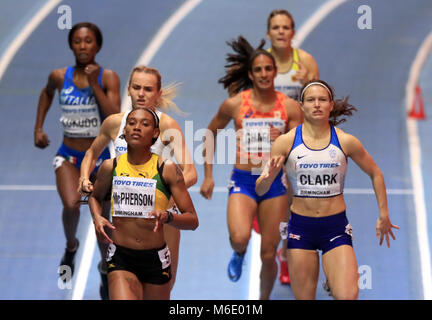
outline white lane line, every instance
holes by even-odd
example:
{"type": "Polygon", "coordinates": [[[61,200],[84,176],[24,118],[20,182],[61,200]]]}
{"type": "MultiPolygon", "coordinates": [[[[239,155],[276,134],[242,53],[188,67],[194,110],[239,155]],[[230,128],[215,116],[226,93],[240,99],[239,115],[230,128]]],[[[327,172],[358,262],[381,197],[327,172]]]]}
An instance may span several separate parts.
{"type": "Polygon", "coordinates": [[[1,80],[5,72],[15,55],[31,34],[53,9],[56,6],[62,1],[60,0],[50,0],[41,8],[25,26],[22,30],[9,46],[0,59],[0,80],[1,80]]]}
{"type": "MultiPolygon", "coordinates": [[[[177,10],[162,26],[150,42],[150,43],[146,48],[143,53],[137,61],[136,66],[141,65],[149,65],[152,59],[163,44],[172,32],[176,27],[196,6],[200,4],[202,0],[189,0],[184,3],[177,10]]],[[[130,99],[127,93],[127,85],[124,89],[121,108],[123,112],[130,108],[130,99]]]]}
{"type": "MultiPolygon", "coordinates": [[[[414,195],[415,210],[416,216],[417,236],[420,254],[420,261],[423,284],[423,294],[425,300],[432,300],[432,277],[431,260],[429,240],[427,215],[424,194],[423,176],[421,166],[421,148],[418,133],[417,121],[408,117],[406,121],[409,144],[409,148],[411,172],[414,195]]],[[[410,69],[409,79],[406,85],[405,100],[406,111],[408,112],[413,101],[415,86],[417,85],[419,76],[422,68],[432,48],[432,31],[425,39],[419,49],[410,69]]]]}
{"type": "Polygon", "coordinates": [[[304,23],[301,26],[296,32],[295,36],[292,41],[292,45],[295,47],[300,47],[302,43],[305,39],[322,20],[335,9],[347,0],[330,0],[317,9],[311,17],[304,23]]]}
{"type": "Polygon", "coordinates": [[[73,287],[72,296],[72,300],[82,300],[83,298],[87,282],[88,276],[93,258],[97,241],[93,224],[90,219],[86,236],[84,244],[84,248],[82,256],[77,273],[76,274],[76,279],[73,287]]]}
{"type": "MultiPolygon", "coordinates": [[[[0,185],[0,191],[55,191],[57,190],[55,185],[0,185]]],[[[344,191],[345,194],[351,194],[362,195],[360,194],[369,195],[374,195],[374,190],[371,188],[346,188],[344,191]]],[[[414,190],[410,189],[387,189],[387,195],[414,195],[414,190]]],[[[218,193],[228,192],[228,188],[223,186],[215,186],[213,192],[218,193]]],[[[188,188],[189,192],[200,192],[200,187],[196,186],[188,188]]]]}
{"type": "MultiPolygon", "coordinates": [[[[143,65],[148,65],[154,56],[175,28],[202,0],[189,0],[179,7],[173,15],[166,21],[147,47],[135,65],[145,64],[143,65]]],[[[92,223],[90,223],[85,243],[82,261],[79,266],[77,279],[74,287],[73,298],[75,300],[82,300],[88,277],[88,273],[94,253],[96,238],[92,223]]],[[[129,106],[129,101],[127,93],[127,85],[122,98],[122,111],[126,110],[129,106]]]]}

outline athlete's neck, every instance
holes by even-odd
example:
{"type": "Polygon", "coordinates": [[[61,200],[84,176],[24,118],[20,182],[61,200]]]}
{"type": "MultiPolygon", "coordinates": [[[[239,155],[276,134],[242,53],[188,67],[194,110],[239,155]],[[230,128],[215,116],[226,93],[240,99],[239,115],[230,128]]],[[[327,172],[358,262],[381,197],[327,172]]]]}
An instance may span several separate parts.
{"type": "Polygon", "coordinates": [[[273,104],[276,98],[276,92],[273,86],[272,88],[266,89],[252,88],[251,93],[252,91],[252,99],[256,102],[260,104],[273,104]]]}
{"type": "Polygon", "coordinates": [[[132,104],[132,110],[135,110],[141,108],[146,108],[150,109],[155,112],[157,111],[157,107],[153,106],[149,107],[135,106],[132,104]]]}
{"type": "Polygon", "coordinates": [[[328,135],[328,134],[330,130],[330,125],[327,119],[324,121],[320,121],[312,122],[304,121],[303,126],[303,135],[305,134],[310,137],[314,139],[318,139],[323,137],[324,136],[328,135]]]}
{"type": "Polygon", "coordinates": [[[288,47],[284,48],[277,48],[273,47],[271,48],[271,52],[273,55],[277,63],[277,65],[291,62],[293,54],[293,49],[290,44],[288,47]]]}
{"type": "Polygon", "coordinates": [[[150,147],[145,147],[131,148],[129,144],[128,146],[127,157],[128,162],[133,165],[141,165],[147,163],[151,158],[152,154],[150,151],[150,147]]]}
{"type": "Polygon", "coordinates": [[[88,63],[82,63],[76,60],[76,62],[74,68],[76,70],[84,72],[85,67],[90,64],[93,64],[98,65],[94,60],[88,63]]]}

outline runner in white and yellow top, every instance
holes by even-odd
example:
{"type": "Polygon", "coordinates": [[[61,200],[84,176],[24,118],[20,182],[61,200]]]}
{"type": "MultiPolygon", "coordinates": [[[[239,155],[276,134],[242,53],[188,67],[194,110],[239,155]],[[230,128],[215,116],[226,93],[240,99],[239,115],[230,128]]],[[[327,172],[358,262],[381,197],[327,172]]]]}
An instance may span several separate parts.
{"type": "Polygon", "coordinates": [[[312,55],[301,49],[293,48],[291,42],[295,34],[295,23],[291,14],[287,10],[279,9],[271,12],[267,21],[267,38],[271,41],[271,46],[268,50],[275,58],[278,70],[278,74],[275,80],[275,89],[284,93],[295,100],[299,101],[299,92],[304,83],[313,79],[319,79],[319,72],[317,64],[312,55]]]}
{"type": "Polygon", "coordinates": [[[140,300],[145,299],[170,299],[171,260],[170,249],[164,235],[164,225],[168,224],[174,228],[194,230],[198,227],[198,220],[193,203],[187,190],[181,169],[172,160],[165,160],[151,152],[150,148],[159,135],[159,121],[155,112],[148,108],[139,108],[130,112],[127,118],[124,133],[128,151],[118,157],[104,161],[99,171],[89,203],[98,240],[110,243],[107,255],[109,291],[110,299],[140,300]],[[102,216],[102,202],[111,188],[112,222],[102,216]],[[168,210],[171,195],[177,204],[180,214],[174,214],[168,210]],[[112,237],[108,236],[106,229],[112,229],[112,237]]]}
{"type": "MultiPolygon", "coordinates": [[[[267,37],[271,43],[271,48],[267,49],[275,57],[278,73],[274,81],[275,90],[281,91],[298,102],[299,94],[304,83],[313,79],[319,79],[319,72],[317,64],[312,55],[301,49],[293,48],[291,42],[295,34],[295,22],[291,14],[287,11],[283,9],[272,10],[267,21],[267,37]]],[[[290,284],[285,250],[279,250],[278,255],[280,266],[280,272],[279,279],[282,284],[290,284]]],[[[288,203],[288,208],[292,200],[292,191],[287,187],[288,203]]],[[[286,241],[285,239],[281,248],[286,248],[286,241]]],[[[281,230],[285,228],[282,224],[281,230]]],[[[287,218],[290,215],[288,211],[287,218]]]]}

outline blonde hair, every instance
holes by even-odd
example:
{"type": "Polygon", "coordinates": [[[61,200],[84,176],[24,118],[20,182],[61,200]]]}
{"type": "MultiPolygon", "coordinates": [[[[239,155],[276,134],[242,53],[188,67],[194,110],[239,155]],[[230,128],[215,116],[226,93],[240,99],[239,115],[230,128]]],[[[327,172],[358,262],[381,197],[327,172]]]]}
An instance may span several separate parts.
{"type": "Polygon", "coordinates": [[[179,83],[172,83],[162,88],[161,85],[161,76],[158,70],[154,68],[148,67],[143,65],[139,65],[134,68],[131,73],[129,80],[128,87],[131,85],[132,77],[135,72],[142,72],[147,74],[151,74],[155,76],[157,80],[157,90],[162,92],[157,102],[156,107],[160,109],[165,112],[168,111],[174,111],[179,114],[184,115],[184,112],[172,101],[177,95],[178,90],[181,84],[179,83]]]}

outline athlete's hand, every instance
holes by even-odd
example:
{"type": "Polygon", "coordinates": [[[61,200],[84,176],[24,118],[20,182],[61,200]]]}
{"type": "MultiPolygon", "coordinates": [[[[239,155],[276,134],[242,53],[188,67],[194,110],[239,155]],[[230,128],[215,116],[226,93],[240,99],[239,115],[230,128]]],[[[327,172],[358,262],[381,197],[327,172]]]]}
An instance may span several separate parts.
{"type": "Polygon", "coordinates": [[[88,194],[89,193],[93,192],[93,185],[91,181],[87,178],[84,178],[80,177],[79,182],[78,192],[79,192],[81,196],[84,196],[88,194]]]}
{"type": "Polygon", "coordinates": [[[308,70],[304,65],[299,62],[293,61],[293,63],[297,64],[299,68],[296,73],[295,76],[296,80],[300,81],[303,84],[309,81],[308,76],[308,70]]]}
{"type": "Polygon", "coordinates": [[[34,131],[34,143],[36,147],[43,149],[50,145],[50,141],[46,133],[41,129],[34,131]]]}
{"type": "Polygon", "coordinates": [[[205,178],[201,186],[200,190],[200,194],[205,198],[209,200],[211,199],[214,187],[214,182],[213,178],[205,178]]]}
{"type": "Polygon", "coordinates": [[[379,217],[376,224],[376,232],[377,238],[381,239],[380,240],[379,244],[382,245],[385,236],[386,242],[388,247],[390,247],[390,242],[389,233],[392,237],[394,241],[396,239],[391,228],[400,229],[400,227],[392,224],[388,216],[385,218],[379,217]]]}
{"type": "Polygon", "coordinates": [[[98,217],[93,219],[93,222],[95,227],[96,235],[99,241],[104,243],[108,243],[112,244],[113,242],[111,238],[107,235],[105,231],[105,227],[107,227],[113,230],[116,228],[105,218],[101,216],[98,217]]]}
{"type": "Polygon", "coordinates": [[[274,179],[280,171],[283,165],[285,159],[286,158],[280,155],[279,156],[273,157],[270,159],[266,166],[263,177],[264,179],[268,179],[270,178],[274,179]]]}
{"type": "Polygon", "coordinates": [[[159,231],[162,227],[167,221],[169,216],[168,211],[157,210],[153,210],[151,214],[151,217],[153,217],[156,219],[155,224],[155,226],[153,230],[155,232],[159,231]]]}
{"type": "Polygon", "coordinates": [[[276,138],[280,136],[281,134],[281,132],[271,124],[270,125],[270,141],[272,142],[276,140],[276,138]]]}
{"type": "Polygon", "coordinates": [[[84,69],[84,71],[86,75],[90,86],[93,86],[98,84],[98,77],[100,69],[100,66],[99,66],[95,64],[88,64],[84,69]]]}

